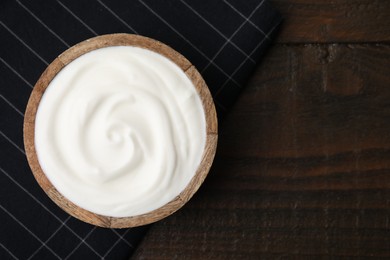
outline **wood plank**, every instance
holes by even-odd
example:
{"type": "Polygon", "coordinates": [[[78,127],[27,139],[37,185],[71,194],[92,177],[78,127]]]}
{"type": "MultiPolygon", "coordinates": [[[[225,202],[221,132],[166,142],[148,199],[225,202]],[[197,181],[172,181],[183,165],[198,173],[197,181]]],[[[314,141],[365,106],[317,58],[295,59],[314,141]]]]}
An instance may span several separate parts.
{"type": "Polygon", "coordinates": [[[322,0],[315,1],[311,0],[272,0],[274,6],[278,8],[285,19],[281,33],[277,40],[280,43],[304,43],[347,42],[390,42],[390,1],[372,0],[340,0],[336,1],[322,0]]]}
{"type": "Polygon", "coordinates": [[[362,257],[373,256],[390,258],[390,72],[390,45],[336,44],[328,45],[310,44],[294,46],[279,45],[272,48],[220,128],[220,144],[215,163],[209,176],[200,190],[186,206],[170,217],[154,224],[135,254],[134,259],[221,259],[276,258],[287,257],[305,258],[337,256],[362,257]]]}

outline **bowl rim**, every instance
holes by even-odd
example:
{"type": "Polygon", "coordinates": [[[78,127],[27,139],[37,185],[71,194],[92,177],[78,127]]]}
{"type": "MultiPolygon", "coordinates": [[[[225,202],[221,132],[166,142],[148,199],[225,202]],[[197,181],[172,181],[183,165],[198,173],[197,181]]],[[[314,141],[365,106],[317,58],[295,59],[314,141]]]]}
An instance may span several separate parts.
{"type": "Polygon", "coordinates": [[[61,208],[69,214],[83,221],[97,226],[109,228],[126,228],[139,226],[149,224],[162,219],[172,214],[186,204],[199,188],[207,176],[215,156],[218,137],[218,124],[215,106],[210,92],[204,80],[197,69],[182,55],[167,45],[159,41],[143,36],[132,34],[120,33],[97,36],[81,42],[67,49],[49,64],[36,83],[29,98],[25,113],[23,129],[24,143],[27,159],[33,174],[37,182],[47,195],[61,208]],[[40,166],[35,148],[35,120],[38,107],[41,99],[45,91],[54,77],[68,64],[82,55],[94,50],[112,46],[130,46],[139,47],[159,53],[172,61],[179,66],[192,82],[201,100],[205,112],[206,130],[206,140],[202,158],[197,170],[189,183],[184,190],[168,203],[161,207],[150,212],[140,215],[125,217],[114,217],[97,214],[82,208],[72,202],[60,193],[49,180],[40,166]]]}

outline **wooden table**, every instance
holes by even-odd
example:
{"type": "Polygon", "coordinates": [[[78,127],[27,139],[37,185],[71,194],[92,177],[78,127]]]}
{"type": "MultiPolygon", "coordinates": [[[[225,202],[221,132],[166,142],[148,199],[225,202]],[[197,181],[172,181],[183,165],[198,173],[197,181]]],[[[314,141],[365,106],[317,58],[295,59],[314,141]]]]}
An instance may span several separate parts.
{"type": "Polygon", "coordinates": [[[136,252],[134,259],[223,259],[288,258],[375,257],[390,257],[390,0],[274,0],[274,4],[283,14],[285,21],[278,38],[256,71],[237,102],[220,127],[220,139],[217,157],[210,175],[200,190],[188,204],[174,215],[153,225],[136,252]]]}

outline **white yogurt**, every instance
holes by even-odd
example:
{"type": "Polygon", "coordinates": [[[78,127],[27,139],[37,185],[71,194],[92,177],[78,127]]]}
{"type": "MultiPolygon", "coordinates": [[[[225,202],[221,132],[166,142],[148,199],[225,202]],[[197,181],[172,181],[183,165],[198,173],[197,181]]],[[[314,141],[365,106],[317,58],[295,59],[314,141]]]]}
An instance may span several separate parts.
{"type": "Polygon", "coordinates": [[[133,216],[146,213],[161,207],[176,197],[186,186],[194,175],[200,163],[204,148],[206,136],[204,112],[200,99],[191,81],[177,65],[162,55],[142,48],[126,46],[100,48],[81,56],[62,69],[49,85],[40,102],[36,116],[35,129],[35,145],[39,162],[46,176],[62,195],[77,205],[92,212],[106,216],[119,217],[133,216]]]}

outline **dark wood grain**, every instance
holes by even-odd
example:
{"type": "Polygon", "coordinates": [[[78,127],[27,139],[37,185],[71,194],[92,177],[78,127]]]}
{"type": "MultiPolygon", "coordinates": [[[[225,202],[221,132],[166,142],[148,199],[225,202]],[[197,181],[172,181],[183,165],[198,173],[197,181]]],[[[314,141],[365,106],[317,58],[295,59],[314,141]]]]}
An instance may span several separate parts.
{"type": "Polygon", "coordinates": [[[339,0],[335,1],[327,0],[274,0],[273,3],[278,8],[285,19],[284,28],[276,42],[290,43],[315,42],[390,42],[390,1],[382,0],[339,0]]]}
{"type": "Polygon", "coordinates": [[[383,16],[390,13],[390,1],[342,1],[276,0],[277,4],[285,15],[286,20],[276,44],[271,48],[246,87],[235,106],[229,113],[220,127],[220,140],[216,158],[211,172],[197,195],[183,208],[172,216],[153,225],[134,255],[134,259],[286,259],[340,258],[364,259],[368,257],[390,258],[390,46],[387,42],[390,36],[389,18],[383,16]],[[321,27],[324,21],[333,22],[326,34],[321,34],[321,27]],[[350,9],[352,15],[348,17],[340,14],[350,9]],[[320,44],[308,44],[308,42],[323,42],[320,44]]]}

